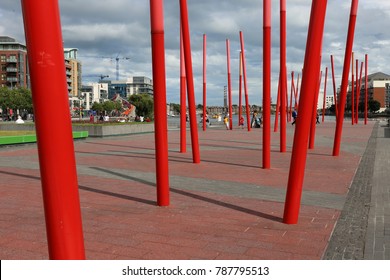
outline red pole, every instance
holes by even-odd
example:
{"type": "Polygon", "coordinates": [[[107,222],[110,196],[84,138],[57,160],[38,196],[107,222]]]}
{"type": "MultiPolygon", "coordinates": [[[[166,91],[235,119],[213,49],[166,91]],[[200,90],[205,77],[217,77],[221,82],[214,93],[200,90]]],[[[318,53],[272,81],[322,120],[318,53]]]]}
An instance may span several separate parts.
{"type": "Polygon", "coordinates": [[[365,126],[367,123],[367,115],[368,93],[368,56],[369,55],[365,54],[365,103],[364,116],[365,114],[364,122],[365,126]]]}
{"type": "Polygon", "coordinates": [[[229,129],[232,130],[232,96],[231,81],[231,77],[230,58],[230,43],[228,39],[226,39],[226,43],[227,59],[227,67],[228,85],[228,98],[229,122],[229,129]]]}
{"type": "Polygon", "coordinates": [[[299,86],[299,79],[300,77],[298,73],[296,88],[295,91],[295,104],[294,108],[297,109],[298,107],[298,102],[299,86]]]}
{"type": "Polygon", "coordinates": [[[180,0],[180,9],[181,19],[183,30],[183,42],[185,62],[186,73],[187,81],[187,88],[189,108],[189,112],[191,132],[193,163],[200,163],[200,159],[199,144],[197,127],[196,110],[194,88],[191,52],[190,40],[189,27],[188,17],[187,0],[180,0]]]}
{"type": "Polygon", "coordinates": [[[341,139],[344,117],[344,113],[346,100],[346,96],[348,84],[348,80],[349,68],[351,64],[351,57],[353,45],[354,33],[356,21],[358,6],[358,0],[352,0],[348,31],[348,34],[344,59],[344,64],[340,95],[339,104],[339,113],[337,118],[333,150],[333,156],[338,156],[340,152],[341,139]]]}
{"type": "MultiPolygon", "coordinates": [[[[359,110],[360,98],[361,82],[362,78],[363,62],[361,62],[360,72],[358,85],[357,86],[357,92],[356,109],[356,123],[358,123],[359,116],[358,114],[359,110]]],[[[358,65],[357,66],[358,68],[358,65]]]]}
{"type": "Polygon", "coordinates": [[[337,120],[338,114],[338,110],[337,99],[336,86],[334,70],[334,66],[333,55],[330,56],[331,60],[332,75],[333,87],[334,98],[335,110],[335,114],[337,120]]]}
{"type": "MultiPolygon", "coordinates": [[[[326,10],[327,4],[327,0],[313,0],[312,5],[311,14],[308,33],[301,89],[299,104],[299,116],[311,116],[315,97],[312,92],[316,92],[318,85],[318,73],[320,72],[321,56],[321,48],[326,10]]],[[[311,119],[303,117],[298,117],[296,124],[289,175],[284,212],[283,222],[289,224],[296,224],[298,220],[304,175],[306,162],[308,141],[311,119]]]]}
{"type": "Polygon", "coordinates": [[[203,131],[207,130],[206,129],[206,113],[207,115],[206,108],[206,34],[203,34],[203,131]]]}
{"type": "Polygon", "coordinates": [[[250,112],[249,103],[247,82],[246,73],[245,51],[243,34],[242,31],[239,32],[240,36],[241,49],[242,59],[243,76],[244,84],[245,99],[246,105],[246,110],[247,124],[247,128],[249,132],[251,130],[250,119],[250,112]]]}
{"type": "Polygon", "coordinates": [[[239,57],[239,111],[238,124],[240,124],[240,120],[242,115],[242,55],[240,50],[239,57]]]}
{"type": "Polygon", "coordinates": [[[324,89],[323,103],[322,118],[322,122],[324,122],[325,114],[326,98],[327,83],[328,67],[326,67],[325,72],[324,89]]]}
{"type": "Polygon", "coordinates": [[[317,112],[318,104],[318,98],[320,90],[321,81],[322,77],[322,72],[321,70],[319,80],[317,84],[317,88],[315,92],[315,96],[312,113],[311,124],[310,134],[309,143],[309,149],[314,149],[315,138],[316,124],[316,118],[318,111],[317,112]]]}
{"type": "Polygon", "coordinates": [[[286,88],[287,81],[286,64],[286,0],[280,0],[280,93],[281,91],[280,98],[280,152],[286,152],[286,110],[287,106],[286,102],[286,97],[287,93],[286,88]]]}
{"type": "Polygon", "coordinates": [[[163,0],[150,0],[151,39],[152,53],[152,58],[153,68],[152,66],[154,89],[154,111],[155,117],[154,121],[155,129],[155,142],[156,164],[156,174],[157,202],[158,206],[169,206],[169,183],[168,160],[168,148],[167,125],[166,102],[166,85],[165,62],[164,31],[163,0]]]}
{"type": "Polygon", "coordinates": [[[40,168],[49,256],[50,259],[85,259],[84,245],[76,166],[69,107],[61,29],[60,16],[58,1],[46,0],[39,1],[29,0],[22,0],[22,7],[32,89],[40,168]],[[53,123],[53,116],[51,111],[47,109],[49,104],[55,104],[56,112],[55,123],[53,123]],[[50,88],[50,94],[46,93],[50,88]]]}
{"type": "Polygon", "coordinates": [[[269,169],[271,165],[270,161],[271,149],[271,133],[270,135],[271,127],[271,0],[264,0],[263,3],[263,156],[262,160],[264,169],[269,169]]]}
{"type": "Polygon", "coordinates": [[[278,90],[277,97],[277,101],[275,114],[274,131],[275,132],[279,131],[278,130],[278,124],[280,108],[280,75],[279,77],[278,90]]]}
{"type": "Polygon", "coordinates": [[[351,121],[353,126],[355,122],[354,119],[354,102],[355,104],[354,98],[355,92],[354,94],[355,89],[354,82],[355,84],[354,77],[354,52],[352,52],[352,66],[351,70],[352,72],[352,76],[351,87],[352,85],[351,94],[351,121]]]}
{"type": "Polygon", "coordinates": [[[291,74],[291,79],[290,96],[290,100],[289,100],[290,102],[288,116],[288,121],[291,122],[292,116],[292,103],[294,91],[294,71],[292,71],[291,74]]]}
{"type": "Polygon", "coordinates": [[[182,31],[182,27],[180,23],[180,144],[181,142],[180,149],[180,153],[186,153],[186,126],[187,118],[186,113],[187,115],[186,96],[186,76],[185,72],[184,55],[183,44],[182,31]]]}

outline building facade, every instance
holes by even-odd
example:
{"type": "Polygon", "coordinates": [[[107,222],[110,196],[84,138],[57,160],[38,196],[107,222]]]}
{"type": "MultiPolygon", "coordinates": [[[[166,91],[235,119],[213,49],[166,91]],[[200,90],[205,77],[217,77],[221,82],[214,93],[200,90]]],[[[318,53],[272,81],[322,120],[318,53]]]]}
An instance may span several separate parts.
{"type": "Polygon", "coordinates": [[[66,72],[66,77],[67,83],[68,93],[70,97],[76,97],[80,96],[80,93],[82,85],[82,81],[81,77],[82,73],[82,67],[81,63],[77,58],[77,53],[78,49],[76,48],[65,48],[64,51],[65,64],[66,72]]]}
{"type": "Polygon", "coordinates": [[[30,83],[28,67],[27,51],[26,46],[18,42],[13,38],[5,36],[0,36],[0,86],[3,87],[10,87],[8,88],[19,87],[30,88],[30,83]]]}
{"type": "MultiPolygon", "coordinates": [[[[390,75],[380,72],[376,72],[368,76],[368,100],[377,100],[380,104],[380,112],[385,110],[390,107],[390,75]]],[[[364,104],[365,100],[365,87],[366,89],[365,81],[365,77],[362,77],[362,82],[361,80],[360,85],[359,104],[364,104]]],[[[347,96],[347,107],[349,108],[351,105],[351,95],[352,87],[350,83],[347,96]]],[[[354,83],[354,87],[359,84],[359,81],[354,83]]],[[[355,96],[356,99],[356,93],[355,96]]]]}
{"type": "Polygon", "coordinates": [[[129,97],[134,94],[148,94],[153,95],[153,84],[152,79],[142,76],[137,76],[133,77],[130,77],[125,80],[100,80],[100,83],[104,83],[108,84],[108,94],[109,100],[118,94],[123,98],[127,99],[129,97]]]}

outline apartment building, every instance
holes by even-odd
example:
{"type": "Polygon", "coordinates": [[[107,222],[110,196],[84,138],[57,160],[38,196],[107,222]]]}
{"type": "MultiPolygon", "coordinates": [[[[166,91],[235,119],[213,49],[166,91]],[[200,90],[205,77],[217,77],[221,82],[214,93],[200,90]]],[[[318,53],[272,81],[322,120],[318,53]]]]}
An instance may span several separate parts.
{"type": "Polygon", "coordinates": [[[6,36],[0,36],[0,86],[13,88],[14,87],[20,87],[29,88],[30,84],[28,66],[27,51],[26,46],[18,42],[13,38],[6,36]]]}
{"type": "Polygon", "coordinates": [[[69,96],[72,97],[76,97],[80,95],[80,91],[82,86],[82,81],[81,77],[82,73],[82,66],[81,62],[77,59],[77,53],[78,49],[76,48],[65,48],[64,51],[65,64],[66,72],[67,87],[69,96]]]}
{"type": "Polygon", "coordinates": [[[134,77],[130,77],[125,80],[102,80],[99,82],[108,84],[108,96],[110,99],[119,94],[123,98],[127,99],[130,96],[134,94],[144,94],[142,93],[153,95],[153,84],[152,79],[142,76],[136,76],[134,77]]]}

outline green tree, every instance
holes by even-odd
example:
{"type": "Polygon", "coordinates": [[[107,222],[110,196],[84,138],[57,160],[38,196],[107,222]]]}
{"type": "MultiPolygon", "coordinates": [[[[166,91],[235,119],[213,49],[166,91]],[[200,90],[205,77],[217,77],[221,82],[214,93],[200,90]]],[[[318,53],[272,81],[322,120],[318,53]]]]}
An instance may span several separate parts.
{"type": "Polygon", "coordinates": [[[146,117],[153,118],[154,105],[152,96],[148,94],[134,94],[129,97],[129,102],[136,106],[136,113],[138,116],[142,116],[146,118],[146,117]]]}
{"type": "Polygon", "coordinates": [[[103,104],[96,102],[94,102],[91,108],[92,108],[92,110],[96,111],[98,114],[104,111],[103,104]]]}
{"type": "Polygon", "coordinates": [[[176,114],[180,114],[180,104],[172,103],[170,103],[170,105],[172,109],[172,111],[176,114]]]}
{"type": "Polygon", "coordinates": [[[375,113],[373,112],[377,112],[380,108],[380,102],[376,100],[369,100],[368,103],[368,109],[369,111],[375,113]]]}

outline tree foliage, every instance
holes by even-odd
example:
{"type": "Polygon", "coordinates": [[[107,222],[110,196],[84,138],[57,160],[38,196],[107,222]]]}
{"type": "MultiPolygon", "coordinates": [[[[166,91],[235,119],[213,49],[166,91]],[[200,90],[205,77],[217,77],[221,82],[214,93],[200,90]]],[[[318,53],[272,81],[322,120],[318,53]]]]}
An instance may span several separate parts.
{"type": "Polygon", "coordinates": [[[29,112],[30,113],[32,113],[33,109],[32,99],[32,95],[30,90],[23,88],[18,88],[10,89],[6,87],[1,87],[0,90],[0,106],[3,110],[4,111],[8,109],[18,110],[25,110],[29,112]]]}
{"type": "Polygon", "coordinates": [[[136,113],[138,116],[142,116],[146,118],[146,117],[153,118],[154,105],[152,96],[148,94],[134,94],[129,97],[129,102],[136,106],[136,113]]]}
{"type": "Polygon", "coordinates": [[[368,110],[371,112],[377,112],[380,108],[380,102],[376,100],[369,100],[368,103],[368,110]]]}

